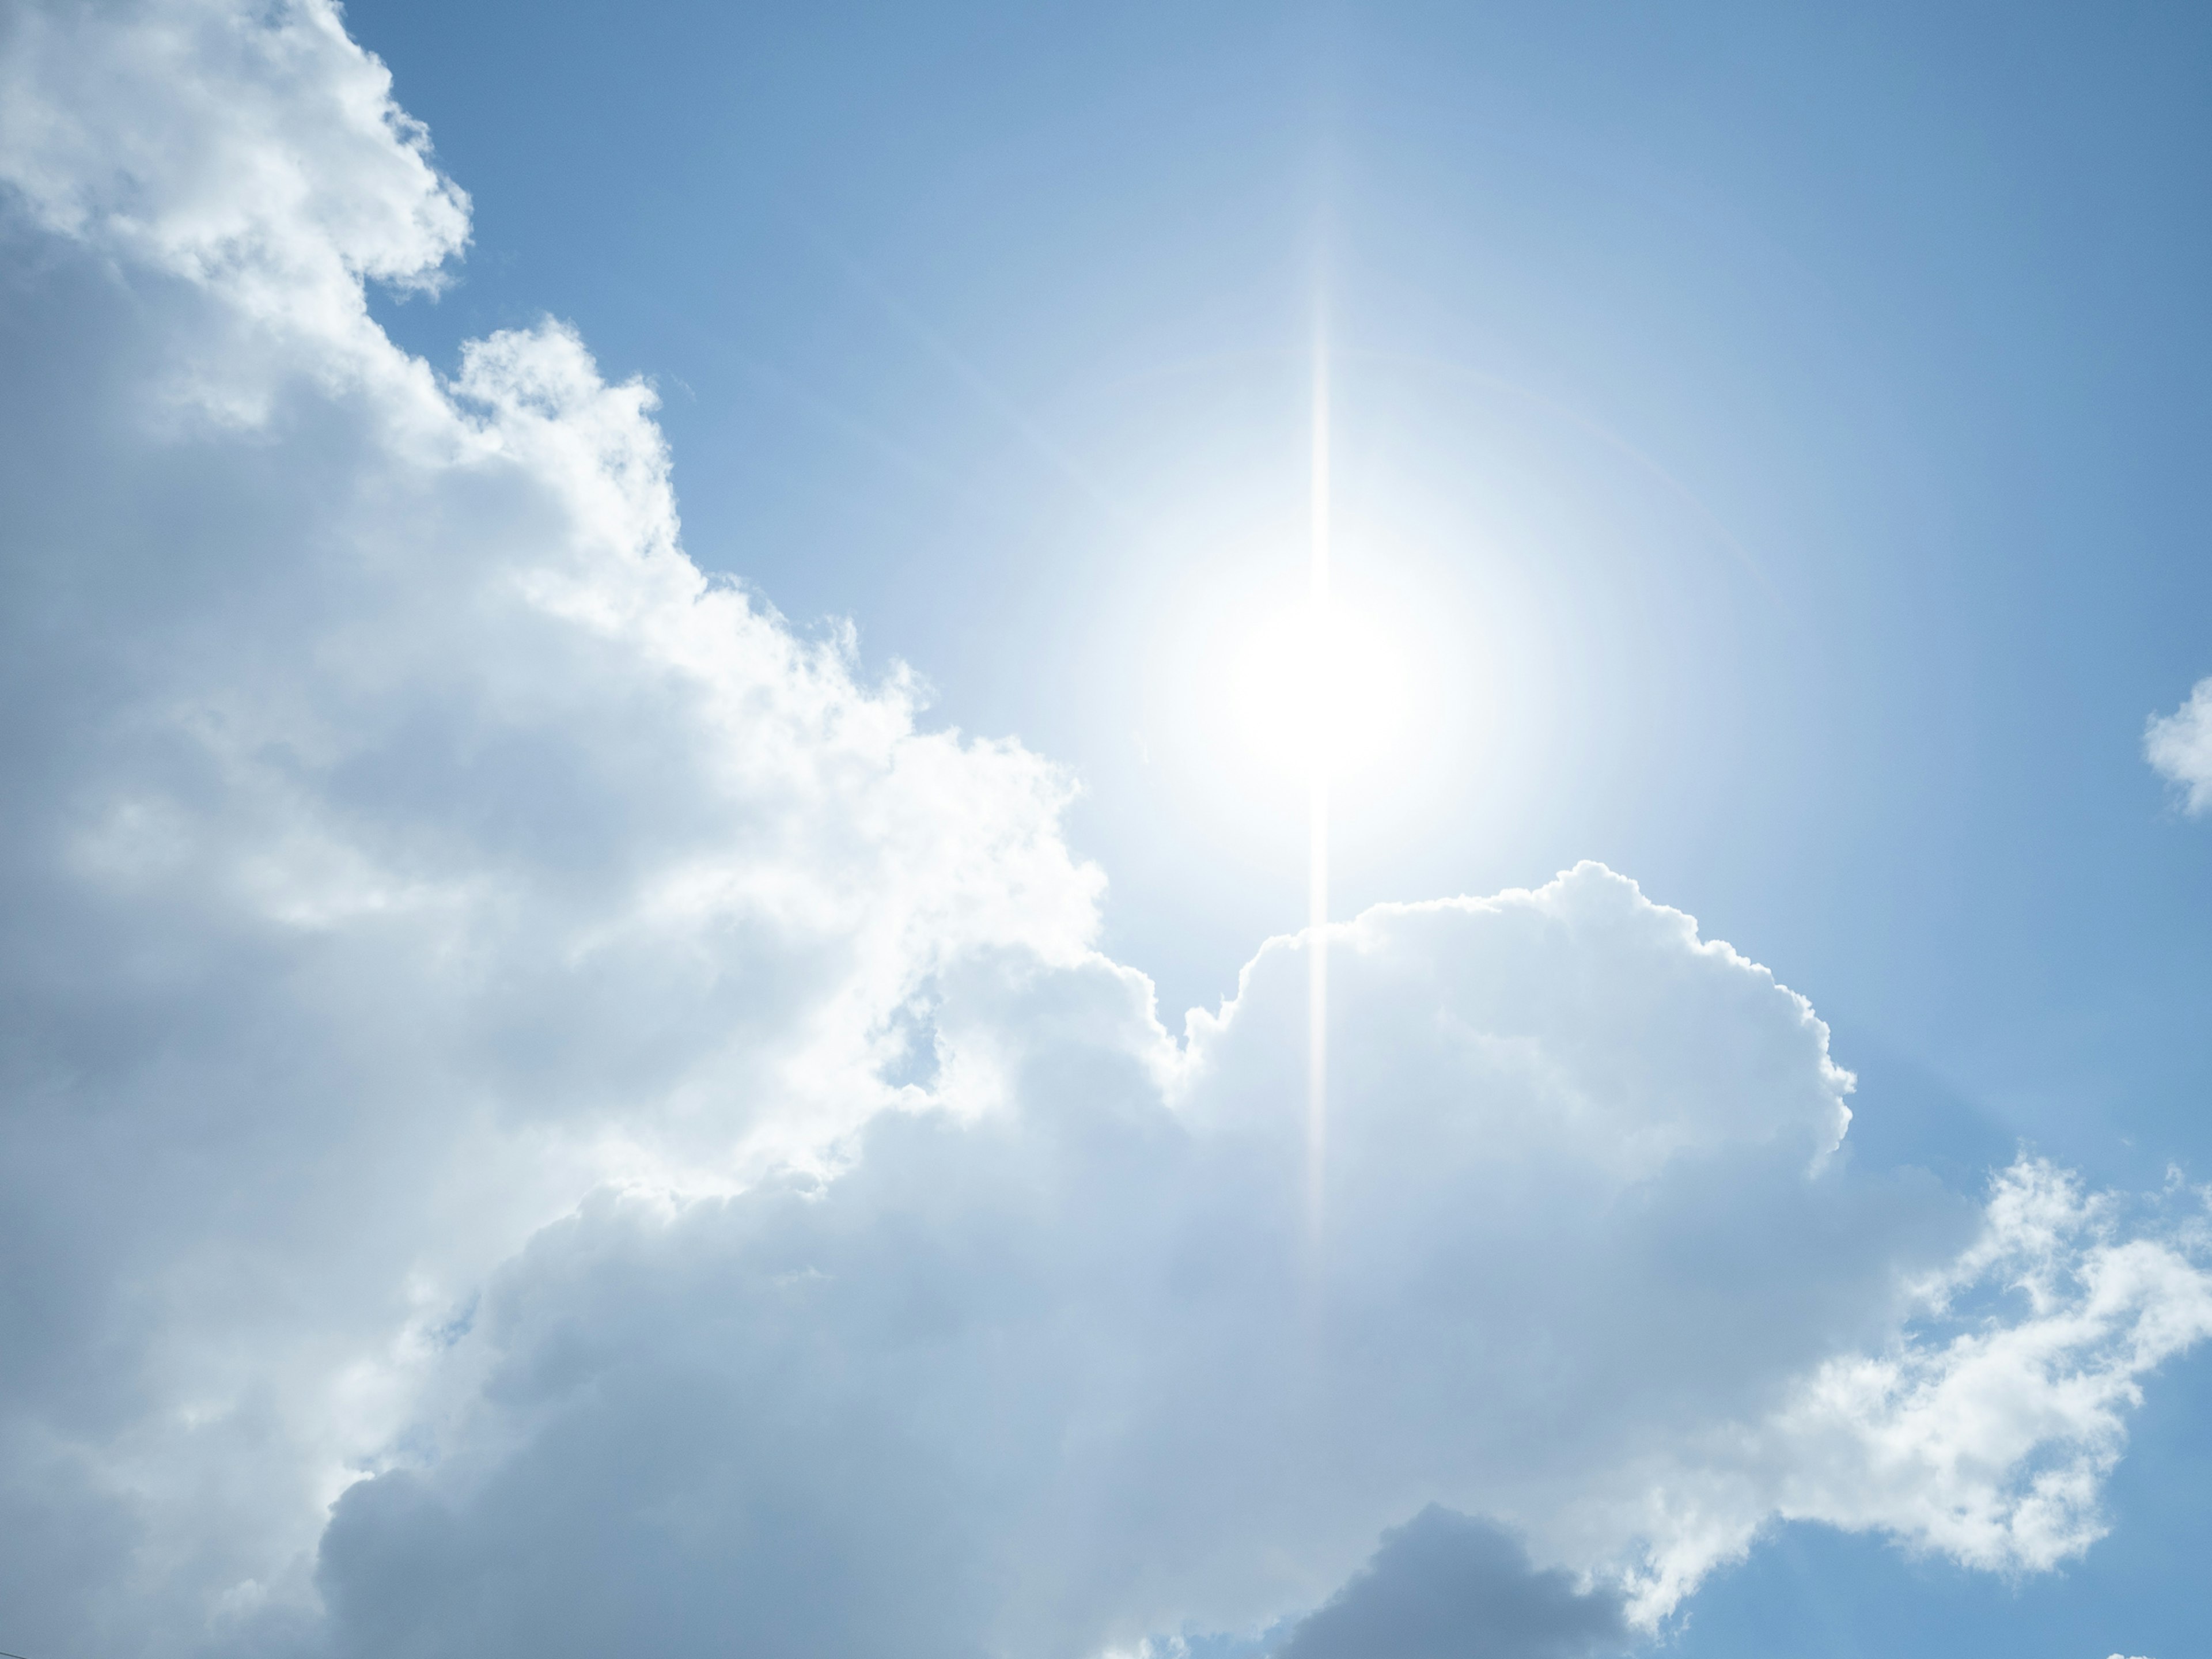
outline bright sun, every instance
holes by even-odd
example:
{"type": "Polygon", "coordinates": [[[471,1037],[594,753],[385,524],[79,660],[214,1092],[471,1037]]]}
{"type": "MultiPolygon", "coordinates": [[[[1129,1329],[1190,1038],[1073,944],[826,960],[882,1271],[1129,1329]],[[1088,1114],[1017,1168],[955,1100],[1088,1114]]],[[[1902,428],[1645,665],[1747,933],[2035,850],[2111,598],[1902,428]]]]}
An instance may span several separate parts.
{"type": "Polygon", "coordinates": [[[1302,605],[1277,612],[1252,633],[1233,666],[1231,684],[1234,718],[1243,739],[1273,766],[1306,774],[1319,764],[1334,777],[1355,776],[1370,762],[1397,746],[1407,715],[1408,681],[1407,655],[1372,619],[1339,605],[1302,605]]]}

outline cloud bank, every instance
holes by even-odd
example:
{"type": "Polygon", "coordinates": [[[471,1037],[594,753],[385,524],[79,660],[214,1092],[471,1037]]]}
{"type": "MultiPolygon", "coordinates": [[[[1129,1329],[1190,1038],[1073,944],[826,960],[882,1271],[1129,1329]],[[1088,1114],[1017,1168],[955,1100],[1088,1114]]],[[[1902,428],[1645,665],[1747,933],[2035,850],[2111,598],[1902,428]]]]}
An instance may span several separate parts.
{"type": "Polygon", "coordinates": [[[2153,768],[2183,792],[2185,811],[2195,816],[2212,811],[2212,678],[2197,682],[2188,700],[2170,715],[2151,717],[2146,726],[2144,753],[2153,768]]]}
{"type": "Polygon", "coordinates": [[[364,283],[436,288],[467,240],[467,203],[327,3],[151,3],[11,9],[0,40],[3,708],[0,1038],[0,1527],[8,1646],[40,1653],[471,1656],[732,1644],[755,1653],[1088,1655],[1267,1633],[1283,1654],[1592,1654],[1640,1638],[1779,1517],[1875,1529],[1992,1570],[2040,1570],[2087,1548],[2143,1376],[2212,1329],[2212,1285],[2193,1199],[2136,1209],[2027,1159],[1976,1195],[1850,1170],[1847,1076],[1806,1000],[1611,871],[1584,864],[1538,890],[1389,908],[1258,951],[1233,1003],[1166,1030],[1143,975],[1096,951],[1100,877],[1063,839],[1068,777],[1020,745],[929,728],[905,677],[865,674],[847,636],[808,635],[686,557],[650,388],[605,383],[574,331],[552,322],[471,343],[450,377],[395,349],[368,314],[364,283]],[[1303,1128],[1305,953],[1332,956],[1332,1126],[1320,1212],[1309,1210],[1303,1128]]]}

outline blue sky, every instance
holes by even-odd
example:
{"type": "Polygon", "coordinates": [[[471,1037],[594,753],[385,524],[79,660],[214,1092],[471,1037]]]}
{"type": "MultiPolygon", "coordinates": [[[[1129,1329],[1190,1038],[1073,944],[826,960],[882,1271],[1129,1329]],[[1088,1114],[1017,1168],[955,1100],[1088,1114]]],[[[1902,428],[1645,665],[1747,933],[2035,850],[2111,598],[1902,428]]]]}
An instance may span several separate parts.
{"type": "Polygon", "coordinates": [[[386,312],[400,338],[431,354],[546,310],[577,321],[611,372],[655,378],[694,555],[744,577],[793,618],[852,617],[870,657],[913,661],[963,728],[1018,732],[1089,781],[1075,834],[1113,877],[1109,931],[1182,1002],[1220,995],[1254,937],[1298,915],[1303,844],[1146,778],[1130,730],[1174,717],[1144,701],[1157,638],[1208,560],[1302,506],[1303,353],[1320,271],[1338,337],[1346,514],[1394,519],[1406,584],[1472,625],[1507,589],[1537,613],[1548,679],[1518,713],[1546,751],[1488,775],[1440,747],[1431,795],[1340,849],[1358,899],[1492,890],[1601,855],[1756,951],[1897,1056],[2069,1158],[2124,1159],[2113,1131],[2151,1141],[2131,1175],[2188,1152],[2208,1056],[2178,1036],[2204,984],[2202,834],[2174,818],[2136,749],[2144,716],[2177,703],[2201,672],[2207,581],[2187,477],[2200,434],[2208,216],[2194,190],[2208,140],[2196,104],[2208,33],[2179,12],[2093,22],[2060,12],[1920,10],[1364,9],[1021,15],[985,9],[615,13],[360,4],[348,14],[477,200],[475,248],[453,293],[386,312]]]}
{"type": "Polygon", "coordinates": [[[2212,565],[2203,557],[2212,24],[2178,7],[2098,16],[2053,8],[606,8],[355,3],[269,9],[172,0],[111,15],[27,5],[0,39],[19,115],[4,121],[13,672],[9,1152],[21,1210],[1,1512],[56,1540],[0,1644],[40,1658],[149,1650],[181,1619],[207,1652],[442,1654],[632,1634],[848,1651],[1316,1653],[1495,1625],[1498,1653],[2185,1655],[2200,1640],[2194,1569],[2212,1541],[2212,1371],[2202,1349],[2134,1363],[2124,1322],[2051,1362],[2042,1427],[1983,1467],[2002,1392],[1947,1342],[2049,1335],[2130,1249],[2166,1251],[2141,1304],[2185,1328],[2204,1305],[2212,829],[2143,744],[2212,669],[2212,565]],[[1255,635],[1304,593],[1316,324],[1329,362],[1336,586],[1404,675],[1333,802],[1332,916],[1397,903],[1341,937],[1342,1232],[1295,1273],[1272,1107],[1292,1085],[1309,844],[1304,779],[1261,753],[1238,678],[1255,635]],[[1866,1447],[1918,1446],[1912,1476],[1803,1426],[1857,1355],[1927,1382],[1929,1413],[1848,1418],[1866,1447]],[[2023,1492],[2073,1469],[2094,1490],[2046,1547],[2023,1492]],[[830,1624],[726,1589],[728,1564],[849,1611],[830,1624]],[[532,1599],[532,1561],[597,1586],[559,1619],[532,1599]],[[2002,1170],[2071,1221],[2008,1233],[2002,1170]],[[1556,1354],[1583,1414],[1547,1418],[1535,1349],[1556,1354]],[[2050,1403],[2085,1376],[2118,1391],[2088,1418],[2050,1403]],[[966,1334],[910,1346],[917,1307],[966,1334]],[[1178,1249],[1229,1265],[1191,1291],[1178,1249]],[[1312,1440],[1276,1468],[1261,1428],[1312,1440]]]}

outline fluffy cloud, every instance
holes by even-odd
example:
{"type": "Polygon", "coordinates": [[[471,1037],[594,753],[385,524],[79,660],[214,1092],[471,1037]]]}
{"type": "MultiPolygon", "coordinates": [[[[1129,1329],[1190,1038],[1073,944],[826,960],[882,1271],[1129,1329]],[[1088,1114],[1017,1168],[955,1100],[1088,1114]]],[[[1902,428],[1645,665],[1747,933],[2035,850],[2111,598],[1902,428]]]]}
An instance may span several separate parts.
{"type": "Polygon", "coordinates": [[[2185,810],[2194,815],[2212,811],[2212,678],[2197,684],[2189,699],[2170,715],[2152,717],[2148,723],[2144,740],[2145,755],[2154,769],[2185,792],[2185,810]]]}
{"type": "Polygon", "coordinates": [[[1846,1075],[1806,1001],[1611,872],[1585,865],[1537,891],[1396,908],[1259,951],[1232,1005],[1164,1030],[1143,976],[1093,951],[1099,878],[1062,840],[1067,779],[1022,747],[927,728],[906,679],[864,676],[846,638],[807,635],[685,557],[650,390],[605,383],[574,333],[553,323],[473,343],[450,379],[394,349],[368,314],[365,281],[432,287],[466,239],[465,204],[329,4],[148,3],[13,9],[0,38],[0,351],[3,351],[0,945],[0,1600],[30,1650],[498,1656],[560,1643],[815,1653],[1071,1653],[1273,1632],[1300,1659],[1474,1625],[1494,1654],[1588,1653],[1651,1627],[1778,1516],[1881,1529],[1984,1566],[2039,1568],[2087,1547],[2141,1376],[2212,1328],[2212,1300],[2188,1203],[2136,1215],[2029,1161],[1976,1199],[1850,1170],[1846,1075]],[[1304,1113],[1305,953],[1332,952],[1332,1115],[1319,1207],[1309,1204],[1304,1113]]]}
{"type": "Polygon", "coordinates": [[[1652,1621],[1778,1514],[1882,1529],[1993,1567],[2047,1566],[2097,1536],[2094,1495],[2138,1376],[2212,1327],[2206,1279],[2176,1244],[2122,1236],[2108,1210],[2040,1164],[2010,1170],[1978,1212],[1920,1181],[1855,1181],[1835,1158],[1846,1084],[1802,1001],[1609,872],[1588,865],[1539,892],[1376,911],[1333,932],[1337,1082],[1320,1226],[1306,1208],[1300,1062],[1306,938],[1263,950],[1233,1006],[1170,1047],[1127,969],[979,963],[939,981],[935,1042],[949,1073],[991,1079],[981,1109],[879,1117],[834,1181],[769,1182],[673,1213],[643,1200],[587,1205],[498,1273],[466,1340],[481,1379],[441,1423],[437,1450],[349,1492],[321,1552],[322,1584],[360,1651],[519,1652],[556,1630],[679,1644],[697,1629],[745,1629],[766,1651],[1090,1652],[1158,1637],[1257,1631],[1340,1584],[1389,1528],[1437,1504],[1510,1522],[1540,1559],[1593,1575],[1585,1596],[1489,1543],[1448,1570],[1471,1535],[1433,1516],[1393,1546],[1293,1643],[1322,1653],[1351,1628],[1409,1629],[1487,1599],[1528,1627],[1528,1652],[1652,1621]],[[2002,1316],[1964,1304],[2017,1289],[2027,1304],[2002,1316]]]}
{"type": "Polygon", "coordinates": [[[458,202],[328,7],[10,10],[0,167],[15,192],[5,233],[5,672],[4,1194],[9,1338],[0,1360],[9,1534],[41,1540],[0,1564],[22,1643],[122,1652],[294,1594],[331,1498],[406,1426],[455,1304],[534,1228],[605,1185],[723,1191],[768,1166],[833,1157],[837,1137],[902,1096],[887,1077],[913,1037],[908,1006],[932,973],[978,948],[1074,961],[1090,934],[1098,880],[1060,840],[1065,778],[1018,747],[918,731],[910,688],[858,678],[845,641],[801,638],[741,590],[707,581],[684,556],[648,390],[604,385],[575,337],[555,325],[477,343],[450,384],[392,348],[366,315],[364,276],[426,281],[462,235],[458,202]]]}

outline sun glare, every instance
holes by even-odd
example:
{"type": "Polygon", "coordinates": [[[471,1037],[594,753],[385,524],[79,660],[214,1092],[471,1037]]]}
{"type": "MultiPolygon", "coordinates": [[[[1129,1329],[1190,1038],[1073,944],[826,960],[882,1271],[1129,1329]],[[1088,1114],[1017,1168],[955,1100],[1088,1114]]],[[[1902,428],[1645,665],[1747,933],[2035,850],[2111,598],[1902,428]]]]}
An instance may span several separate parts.
{"type": "Polygon", "coordinates": [[[1285,609],[1265,620],[1247,640],[1233,670],[1234,717],[1242,739],[1273,767],[1304,774],[1318,766],[1338,779],[1357,777],[1369,763],[1397,746],[1408,712],[1407,654],[1373,619],[1334,605],[1325,609],[1309,604],[1285,609]]]}

